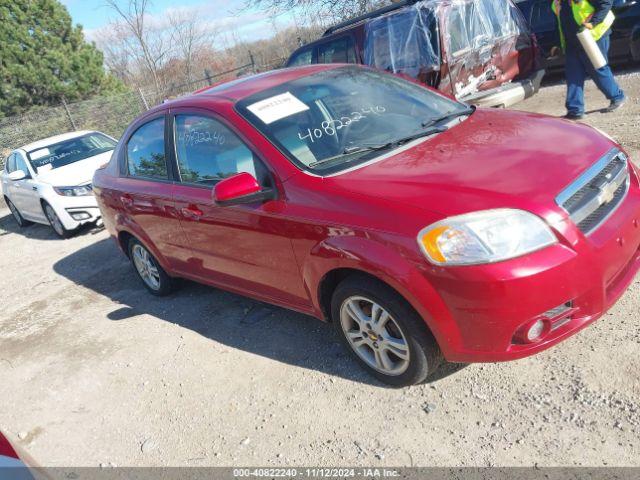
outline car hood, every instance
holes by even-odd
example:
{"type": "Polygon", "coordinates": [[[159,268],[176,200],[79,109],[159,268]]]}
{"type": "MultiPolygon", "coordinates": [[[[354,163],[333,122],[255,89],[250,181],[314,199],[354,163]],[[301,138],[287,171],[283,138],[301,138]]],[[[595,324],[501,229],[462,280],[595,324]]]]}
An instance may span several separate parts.
{"type": "Polygon", "coordinates": [[[38,174],[37,181],[57,186],[72,186],[83,185],[91,182],[95,171],[99,167],[109,161],[113,151],[108,151],[71,164],[38,174]]]}
{"type": "Polygon", "coordinates": [[[368,196],[381,197],[389,201],[415,206],[448,216],[484,209],[508,207],[525,209],[543,214],[542,210],[555,209],[555,197],[587,168],[614,147],[614,143],[588,126],[546,116],[505,110],[497,111],[479,109],[467,119],[454,127],[411,148],[390,153],[363,166],[341,174],[325,178],[326,186],[368,196]]]}

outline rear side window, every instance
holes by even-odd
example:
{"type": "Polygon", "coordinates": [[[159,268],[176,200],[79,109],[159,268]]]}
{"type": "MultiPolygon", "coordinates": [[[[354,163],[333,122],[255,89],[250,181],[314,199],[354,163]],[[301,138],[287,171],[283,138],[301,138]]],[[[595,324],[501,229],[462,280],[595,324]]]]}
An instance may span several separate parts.
{"type": "Polygon", "coordinates": [[[365,63],[379,69],[395,73],[402,73],[417,79],[422,73],[439,70],[441,62],[438,25],[435,11],[431,8],[415,7],[407,8],[396,13],[371,20],[365,27],[365,63]]]}
{"type": "Polygon", "coordinates": [[[356,63],[356,59],[354,42],[352,36],[347,36],[319,45],[318,46],[318,63],[356,63]]]}
{"type": "Polygon", "coordinates": [[[127,168],[129,176],[168,180],[167,166],[165,157],[164,126],[165,125],[164,116],[153,120],[138,128],[130,137],[127,144],[127,168]]]}
{"type": "Polygon", "coordinates": [[[256,178],[261,185],[265,185],[267,177],[266,169],[239,137],[223,124],[217,120],[209,117],[185,114],[175,116],[175,135],[176,153],[180,177],[183,182],[210,185],[241,172],[247,172],[256,178]]]}
{"type": "Polygon", "coordinates": [[[293,56],[290,60],[288,64],[289,67],[301,66],[308,65],[312,64],[313,60],[313,49],[309,48],[298,53],[293,56]]]}

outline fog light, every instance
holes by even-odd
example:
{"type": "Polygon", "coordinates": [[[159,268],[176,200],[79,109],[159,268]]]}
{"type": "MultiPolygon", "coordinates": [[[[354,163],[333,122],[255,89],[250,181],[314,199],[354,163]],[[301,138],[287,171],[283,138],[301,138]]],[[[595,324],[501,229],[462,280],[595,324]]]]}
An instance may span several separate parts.
{"type": "Polygon", "coordinates": [[[514,335],[513,342],[517,344],[531,344],[540,342],[551,332],[551,324],[549,320],[543,317],[538,317],[527,322],[520,326],[514,335]]]}
{"type": "Polygon", "coordinates": [[[71,213],[72,218],[77,221],[85,220],[90,218],[90,216],[88,213],[84,212],[77,212],[75,213],[71,213]]]}
{"type": "Polygon", "coordinates": [[[538,320],[530,326],[526,334],[527,340],[532,343],[537,341],[541,338],[545,331],[545,322],[542,320],[538,320]]]}

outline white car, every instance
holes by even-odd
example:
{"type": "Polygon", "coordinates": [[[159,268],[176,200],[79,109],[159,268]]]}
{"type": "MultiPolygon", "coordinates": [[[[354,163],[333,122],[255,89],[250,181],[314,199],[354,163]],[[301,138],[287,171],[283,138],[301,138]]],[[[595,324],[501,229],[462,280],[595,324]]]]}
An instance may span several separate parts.
{"type": "Polygon", "coordinates": [[[0,181],[4,198],[16,221],[21,227],[33,222],[50,225],[59,236],[65,238],[82,224],[99,221],[101,215],[92,191],[91,181],[96,168],[108,162],[118,141],[98,131],[80,131],[52,137],[26,145],[13,151],[5,160],[5,168],[0,175],[0,181]]]}

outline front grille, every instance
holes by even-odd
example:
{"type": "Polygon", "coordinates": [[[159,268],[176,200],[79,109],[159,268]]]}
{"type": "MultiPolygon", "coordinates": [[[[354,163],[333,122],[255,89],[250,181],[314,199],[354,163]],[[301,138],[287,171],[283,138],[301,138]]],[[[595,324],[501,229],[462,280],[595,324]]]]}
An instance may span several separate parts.
{"type": "Polygon", "coordinates": [[[625,197],[629,187],[630,177],[627,158],[620,150],[614,149],[609,152],[600,160],[585,172],[556,198],[556,203],[565,210],[583,233],[588,234],[596,230],[616,209],[625,197]]]}

